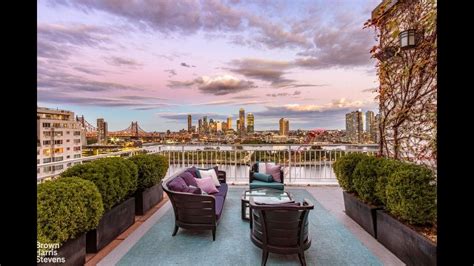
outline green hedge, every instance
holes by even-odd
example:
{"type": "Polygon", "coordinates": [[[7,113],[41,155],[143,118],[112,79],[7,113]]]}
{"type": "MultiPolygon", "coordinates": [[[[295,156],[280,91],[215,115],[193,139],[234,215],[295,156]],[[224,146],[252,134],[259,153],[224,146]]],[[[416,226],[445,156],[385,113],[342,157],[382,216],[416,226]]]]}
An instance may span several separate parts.
{"type": "Polygon", "coordinates": [[[37,186],[37,229],[38,241],[45,243],[63,243],[97,227],[99,221],[103,214],[104,210],[102,199],[98,189],[93,182],[78,178],[68,177],[42,183],[37,186]]]}
{"type": "Polygon", "coordinates": [[[376,195],[376,186],[378,179],[378,170],[383,159],[373,156],[368,156],[361,159],[357,164],[354,170],[352,177],[353,187],[355,191],[362,200],[371,204],[378,205],[381,203],[376,195]]]}
{"type": "Polygon", "coordinates": [[[68,169],[61,174],[62,177],[77,176],[93,182],[97,187],[102,196],[105,211],[111,210],[111,208],[127,199],[134,194],[137,188],[137,182],[138,170],[135,164],[129,160],[119,157],[109,157],[100,159],[80,165],[76,165],[68,169]]]}
{"type": "Polygon", "coordinates": [[[134,162],[138,169],[138,173],[137,190],[142,191],[145,189],[153,186],[160,182],[165,176],[169,166],[168,160],[165,156],[154,154],[142,154],[133,156],[129,159],[133,164],[134,162]]]}
{"type": "Polygon", "coordinates": [[[368,157],[368,155],[360,153],[349,153],[337,159],[333,166],[334,171],[339,184],[345,191],[349,192],[353,192],[354,190],[352,178],[353,173],[355,168],[361,159],[368,157]]]}
{"type": "Polygon", "coordinates": [[[399,169],[402,169],[407,164],[400,161],[392,159],[386,158],[381,158],[381,160],[377,172],[378,179],[375,185],[375,194],[379,202],[384,206],[386,205],[386,187],[388,180],[389,176],[391,175],[399,169]]]}
{"type": "Polygon", "coordinates": [[[411,224],[434,224],[436,221],[436,201],[437,197],[436,192],[436,179],[433,171],[423,166],[409,164],[405,163],[403,167],[389,176],[387,181],[386,190],[386,206],[388,211],[392,214],[411,224]]]}

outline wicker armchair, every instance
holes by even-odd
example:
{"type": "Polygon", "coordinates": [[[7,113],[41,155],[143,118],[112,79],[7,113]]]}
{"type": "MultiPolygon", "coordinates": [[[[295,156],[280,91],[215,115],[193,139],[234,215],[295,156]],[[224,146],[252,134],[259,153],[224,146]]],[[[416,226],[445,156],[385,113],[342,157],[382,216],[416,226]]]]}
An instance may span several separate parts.
{"type": "Polygon", "coordinates": [[[262,265],[265,265],[270,252],[280,254],[298,254],[301,265],[306,265],[304,253],[311,245],[311,241],[308,229],[308,219],[309,211],[315,208],[309,200],[305,199],[302,205],[296,203],[290,203],[271,205],[256,204],[252,197],[250,200],[251,224],[251,241],[257,246],[262,249],[262,265]]]}

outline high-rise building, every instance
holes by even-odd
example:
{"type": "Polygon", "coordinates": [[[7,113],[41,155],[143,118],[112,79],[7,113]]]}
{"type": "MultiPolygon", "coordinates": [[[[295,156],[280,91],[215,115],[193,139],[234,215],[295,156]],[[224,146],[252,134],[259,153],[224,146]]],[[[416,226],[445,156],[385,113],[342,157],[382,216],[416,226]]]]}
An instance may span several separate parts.
{"type": "Polygon", "coordinates": [[[204,116],[203,119],[203,131],[204,133],[208,133],[209,130],[208,129],[209,127],[207,119],[207,116],[204,116]]]}
{"type": "Polygon", "coordinates": [[[279,121],[279,134],[282,136],[288,136],[289,134],[289,120],[284,118],[281,118],[279,121]]]}
{"type": "Polygon", "coordinates": [[[373,111],[367,111],[366,114],[366,131],[369,135],[369,137],[370,141],[375,142],[376,142],[377,127],[375,117],[375,115],[373,111]]]}
{"type": "Polygon", "coordinates": [[[241,133],[245,133],[246,129],[245,128],[245,110],[242,108],[241,107],[239,111],[240,131],[241,133]]]}
{"type": "Polygon", "coordinates": [[[240,119],[237,119],[236,122],[236,128],[237,132],[240,132],[241,126],[240,119]]]}
{"type": "Polygon", "coordinates": [[[188,128],[188,132],[191,132],[192,130],[192,116],[190,115],[189,114],[187,118],[188,128]]]}
{"type": "Polygon", "coordinates": [[[254,117],[253,113],[248,113],[247,116],[247,132],[249,133],[253,133],[254,131],[254,117]]]}
{"type": "Polygon", "coordinates": [[[363,121],[361,109],[357,111],[354,111],[350,113],[346,114],[346,134],[350,142],[360,143],[362,141],[363,129],[363,121]]]}
{"type": "Polygon", "coordinates": [[[232,118],[230,115],[227,119],[227,128],[228,130],[232,129],[232,118]]]}
{"type": "Polygon", "coordinates": [[[97,143],[101,144],[105,144],[107,143],[108,133],[107,122],[102,118],[98,118],[97,121],[97,143]]]}
{"type": "MultiPolygon", "coordinates": [[[[82,154],[82,140],[85,133],[80,124],[74,117],[74,112],[64,110],[52,109],[41,107],[37,107],[37,164],[41,164],[66,160],[81,158],[82,154]]],[[[80,162],[68,163],[51,166],[46,166],[37,168],[37,179],[52,174],[56,174],[61,171],[72,165],[80,162]]]]}
{"type": "Polygon", "coordinates": [[[219,121],[215,123],[216,127],[216,132],[221,132],[223,129],[223,123],[219,121]]]}
{"type": "Polygon", "coordinates": [[[202,133],[203,131],[203,126],[202,119],[199,119],[198,122],[198,133],[202,133]]]}

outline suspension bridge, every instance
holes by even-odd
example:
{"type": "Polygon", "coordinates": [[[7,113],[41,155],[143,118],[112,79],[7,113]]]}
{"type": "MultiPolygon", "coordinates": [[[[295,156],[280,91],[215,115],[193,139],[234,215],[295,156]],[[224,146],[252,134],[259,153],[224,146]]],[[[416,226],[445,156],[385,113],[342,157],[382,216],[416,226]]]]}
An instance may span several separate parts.
{"type": "MultiPolygon", "coordinates": [[[[107,135],[110,137],[136,138],[149,138],[160,137],[160,132],[148,132],[144,130],[139,126],[137,121],[134,122],[132,121],[129,127],[122,130],[114,131],[108,131],[107,135]]],[[[85,116],[76,116],[76,121],[80,123],[86,134],[86,137],[91,138],[97,137],[98,131],[96,127],[83,118],[85,116]]]]}

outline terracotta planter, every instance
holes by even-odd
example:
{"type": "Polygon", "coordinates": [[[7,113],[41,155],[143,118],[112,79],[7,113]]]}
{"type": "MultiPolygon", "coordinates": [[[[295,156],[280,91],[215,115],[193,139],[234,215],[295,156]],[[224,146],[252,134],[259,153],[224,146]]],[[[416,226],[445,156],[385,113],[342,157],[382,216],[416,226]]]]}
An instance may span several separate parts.
{"type": "Polygon", "coordinates": [[[86,249],[87,253],[95,253],[97,252],[112,241],[134,223],[135,219],[135,198],[133,197],[116,206],[104,214],[99,223],[98,227],[94,230],[87,232],[86,241],[86,249]]]}
{"type": "Polygon", "coordinates": [[[74,239],[71,239],[65,242],[60,248],[56,250],[58,255],[45,257],[45,259],[50,259],[51,263],[38,263],[37,265],[47,266],[60,265],[58,264],[78,266],[85,264],[86,256],[86,235],[85,233],[74,239]],[[54,263],[53,258],[55,258],[59,260],[64,258],[64,262],[59,262],[54,263]]]}
{"type": "Polygon", "coordinates": [[[393,253],[401,260],[408,265],[436,265],[437,249],[437,245],[417,232],[391,216],[382,210],[376,210],[377,222],[378,231],[377,236],[378,241],[393,253]]]}
{"type": "Polygon", "coordinates": [[[379,207],[374,207],[367,204],[363,202],[354,196],[344,191],[343,190],[343,194],[345,209],[345,213],[361,226],[361,227],[375,238],[377,238],[377,229],[376,210],[382,209],[379,207]]]}
{"type": "Polygon", "coordinates": [[[143,215],[149,210],[163,199],[163,190],[161,186],[161,182],[149,188],[148,188],[143,191],[138,191],[135,195],[135,207],[136,215],[143,215]]]}

